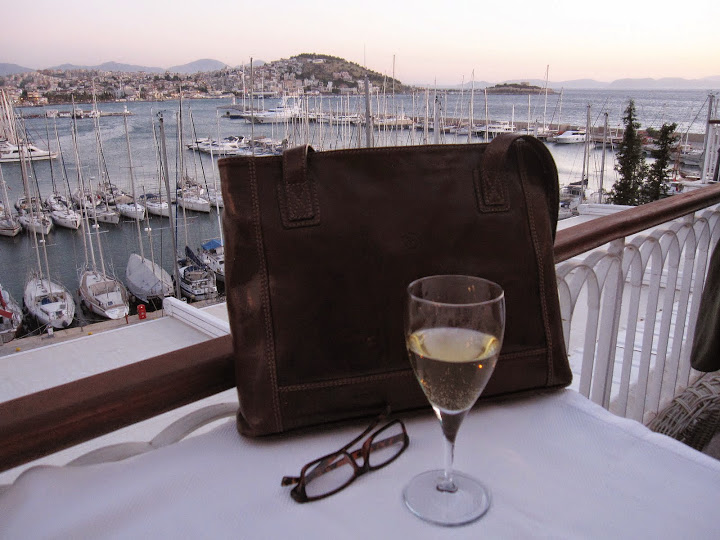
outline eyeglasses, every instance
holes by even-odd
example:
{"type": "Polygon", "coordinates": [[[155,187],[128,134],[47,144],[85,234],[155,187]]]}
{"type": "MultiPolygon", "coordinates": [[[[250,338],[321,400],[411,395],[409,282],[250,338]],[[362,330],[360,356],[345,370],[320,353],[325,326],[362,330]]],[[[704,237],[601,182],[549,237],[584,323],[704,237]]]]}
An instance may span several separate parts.
{"type": "Polygon", "coordinates": [[[281,486],[297,485],[289,492],[295,501],[301,503],[314,501],[334,494],[348,486],[358,477],[370,471],[374,471],[391,463],[408,447],[409,439],[403,422],[397,419],[389,422],[369,436],[373,429],[386,417],[385,413],[377,418],[358,436],[339,450],[310,462],[303,467],[299,477],[283,476],[281,486]],[[350,452],[349,450],[367,436],[360,449],[350,452]]]}

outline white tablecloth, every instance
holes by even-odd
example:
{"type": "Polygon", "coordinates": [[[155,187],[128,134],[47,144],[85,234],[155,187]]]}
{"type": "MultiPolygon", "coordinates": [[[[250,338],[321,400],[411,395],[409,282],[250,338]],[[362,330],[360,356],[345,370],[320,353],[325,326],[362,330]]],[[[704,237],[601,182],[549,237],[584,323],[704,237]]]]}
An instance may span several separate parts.
{"type": "Polygon", "coordinates": [[[381,470],[362,476],[344,491],[318,502],[297,505],[279,483],[283,475],[296,475],[304,463],[341,447],[365,426],[346,426],[330,430],[258,440],[240,438],[231,420],[210,432],[122,462],[80,467],[43,467],[26,471],[0,498],[0,538],[390,538],[683,538],[719,538],[720,462],[633,422],[615,417],[571,390],[553,394],[487,405],[471,412],[461,429],[456,452],[456,467],[483,480],[492,491],[493,505],[484,517],[468,526],[443,528],[420,521],[405,508],[400,494],[407,481],[426,468],[439,468],[442,462],[441,432],[432,415],[413,416],[406,421],[411,445],[398,460],[381,470]]]}

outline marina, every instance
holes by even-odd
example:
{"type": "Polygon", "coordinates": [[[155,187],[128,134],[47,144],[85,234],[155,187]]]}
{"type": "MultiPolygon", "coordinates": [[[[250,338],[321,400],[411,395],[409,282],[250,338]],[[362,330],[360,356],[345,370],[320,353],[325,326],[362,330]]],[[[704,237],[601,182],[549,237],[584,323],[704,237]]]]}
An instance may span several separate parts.
{"type": "MultiPolygon", "coordinates": [[[[586,124],[587,106],[591,104],[593,139],[602,133],[601,119],[607,111],[611,128],[617,132],[628,97],[635,99],[642,128],[658,128],[665,122],[677,122],[687,144],[699,148],[704,135],[707,94],[701,91],[571,91],[547,99],[542,95],[489,95],[447,92],[373,96],[369,102],[373,120],[370,130],[364,121],[366,102],[361,96],[305,97],[292,104],[284,100],[264,98],[248,105],[249,109],[283,117],[281,121],[257,121],[261,113],[252,113],[250,119],[225,113],[245,108],[228,100],[184,100],[182,121],[179,102],[102,103],[102,113],[71,118],[46,113],[42,108],[21,109],[24,128],[33,145],[57,154],[57,158],[28,162],[28,184],[42,201],[58,192],[87,199],[89,193],[78,193],[78,177],[105,203],[87,206],[88,225],[54,227],[44,234],[34,235],[25,231],[0,239],[0,284],[20,304],[25,284],[41,253],[41,262],[52,281],[65,287],[81,307],[80,277],[85,266],[87,243],[101,245],[107,274],[120,279],[136,301],[131,304],[129,314],[135,314],[137,303],[152,303],[151,296],[140,291],[157,286],[162,296],[176,292],[172,284],[207,267],[215,268],[215,284],[207,284],[209,291],[185,287],[187,300],[206,299],[215,286],[222,300],[223,283],[217,261],[222,259],[221,222],[222,207],[216,163],[218,156],[275,153],[291,145],[310,143],[317,151],[362,146],[370,139],[373,146],[483,142],[500,131],[525,130],[540,135],[586,124]],[[145,277],[128,277],[129,267],[145,272],[145,277]],[[173,271],[179,256],[183,277],[173,271]],[[128,196],[123,214],[119,203],[121,196],[128,196]],[[160,117],[166,136],[160,137],[160,117]],[[462,130],[463,121],[475,129],[462,130]]],[[[598,191],[603,150],[594,147],[586,161],[582,145],[546,142],[555,159],[562,187],[589,178],[589,189],[598,191]]],[[[15,202],[25,191],[20,163],[10,162],[1,165],[9,202],[15,202]]],[[[613,140],[605,149],[604,190],[615,181],[613,140]]],[[[73,325],[102,320],[96,311],[77,308],[73,325]]],[[[80,111],[93,107],[82,103],[80,111]]]]}

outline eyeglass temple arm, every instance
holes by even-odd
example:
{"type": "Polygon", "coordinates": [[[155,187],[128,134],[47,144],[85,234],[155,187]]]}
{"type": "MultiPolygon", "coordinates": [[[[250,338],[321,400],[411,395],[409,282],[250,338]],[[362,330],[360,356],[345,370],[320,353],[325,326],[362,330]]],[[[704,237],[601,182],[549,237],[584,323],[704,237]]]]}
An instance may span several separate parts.
{"type": "Polygon", "coordinates": [[[300,482],[301,478],[299,477],[284,476],[281,482],[281,486],[287,486],[296,484],[300,482]]]}

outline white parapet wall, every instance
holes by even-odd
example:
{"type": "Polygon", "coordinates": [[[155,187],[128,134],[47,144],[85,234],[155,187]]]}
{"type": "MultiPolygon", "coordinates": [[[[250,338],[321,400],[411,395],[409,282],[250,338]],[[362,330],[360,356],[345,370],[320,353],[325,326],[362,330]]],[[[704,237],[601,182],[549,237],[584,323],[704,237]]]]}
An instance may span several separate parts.
{"type": "Polygon", "coordinates": [[[214,338],[230,334],[230,327],[228,322],[213,315],[196,308],[187,303],[172,297],[166,297],[163,301],[163,307],[166,316],[170,316],[183,322],[214,338]]]}

